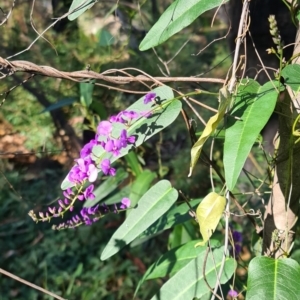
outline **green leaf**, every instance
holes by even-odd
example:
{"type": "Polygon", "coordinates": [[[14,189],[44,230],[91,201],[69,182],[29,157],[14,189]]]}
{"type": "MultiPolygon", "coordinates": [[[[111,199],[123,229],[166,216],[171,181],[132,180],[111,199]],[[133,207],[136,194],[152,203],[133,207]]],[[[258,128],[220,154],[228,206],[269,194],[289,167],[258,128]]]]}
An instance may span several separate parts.
{"type": "MultiPolygon", "coordinates": [[[[296,13],[296,17],[298,20],[299,22],[300,20],[300,10],[298,9],[296,13]]],[[[299,1],[298,2],[299,4],[299,1]]]]}
{"type": "Polygon", "coordinates": [[[249,79],[240,83],[233,110],[227,121],[226,127],[224,147],[224,164],[226,184],[229,190],[233,190],[242,169],[249,153],[259,134],[269,119],[274,110],[278,96],[278,90],[273,87],[280,84],[277,82],[268,82],[261,87],[256,81],[249,79]]]}
{"type": "MultiPolygon", "coordinates": [[[[168,229],[178,224],[184,223],[185,222],[191,219],[191,217],[189,214],[189,206],[185,203],[182,204],[171,209],[163,216],[160,218],[143,232],[140,236],[139,239],[141,239],[145,237],[154,235],[160,232],[168,229]]],[[[189,203],[193,209],[197,209],[196,208],[201,200],[202,199],[196,199],[189,202],[189,203]]]]}
{"type": "Polygon", "coordinates": [[[168,248],[171,249],[175,248],[190,241],[194,240],[198,237],[197,233],[197,229],[196,231],[195,228],[194,224],[192,224],[192,220],[190,218],[190,220],[181,224],[176,225],[169,236],[168,243],[168,248]]]}
{"type": "Polygon", "coordinates": [[[123,198],[128,196],[130,194],[131,188],[130,186],[124,186],[126,187],[122,187],[122,189],[116,193],[115,193],[107,198],[102,202],[108,205],[119,203],[120,203],[123,198]]]}
{"type": "Polygon", "coordinates": [[[70,7],[69,12],[74,11],[68,17],[69,20],[72,21],[76,19],[87,10],[91,8],[97,1],[98,0],[73,0],[73,1],[70,7]]]}
{"type": "Polygon", "coordinates": [[[95,100],[91,103],[90,108],[93,111],[99,116],[101,120],[107,119],[108,115],[107,117],[107,112],[105,106],[100,102],[94,99],[95,100]]]}
{"type": "Polygon", "coordinates": [[[137,207],[131,212],[122,225],[118,228],[106,246],[101,255],[101,260],[105,260],[117,253],[121,249],[132,241],[152,224],[171,207],[176,200],[177,200],[178,194],[177,190],[172,187],[169,181],[165,180],[162,180],[152,187],[140,200],[137,207]]]}
{"type": "MultiPolygon", "coordinates": [[[[154,278],[164,277],[168,275],[172,276],[173,275],[185,266],[192,260],[196,258],[201,252],[205,252],[208,246],[203,246],[195,248],[194,246],[196,241],[198,240],[194,240],[187,243],[178,247],[172,249],[160,257],[155,263],[150,266],[146,272],[143,277],[139,282],[137,287],[135,293],[136,294],[138,290],[145,280],[156,279],[154,278]]],[[[221,246],[219,241],[211,239],[210,244],[212,248],[221,246]]]]}
{"type": "MultiPolygon", "coordinates": [[[[103,199],[117,188],[128,176],[128,172],[121,168],[118,168],[118,169],[115,176],[114,177],[110,177],[102,183],[99,187],[94,190],[95,199],[87,201],[84,202],[84,207],[91,207],[95,205],[103,199]]],[[[120,202],[122,199],[121,197],[120,202]]]]}
{"type": "Polygon", "coordinates": [[[265,299],[271,300],[284,299],[300,299],[300,291],[299,287],[300,277],[300,268],[298,263],[294,260],[289,258],[285,259],[275,259],[263,256],[252,259],[249,265],[248,274],[247,289],[246,300],[265,299]]]}
{"type": "MultiPolygon", "coordinates": [[[[131,190],[129,197],[131,201],[131,207],[134,207],[138,202],[142,196],[146,193],[150,186],[153,180],[157,177],[155,173],[149,170],[144,170],[136,179],[132,185],[131,190]]],[[[131,209],[130,210],[129,208],[128,213],[130,213],[131,209]]]]}
{"type": "Polygon", "coordinates": [[[46,108],[42,111],[40,112],[43,113],[55,110],[60,108],[66,106],[73,104],[77,99],[74,97],[67,97],[69,98],[65,98],[53,104],[52,104],[46,108]]]}
{"type": "Polygon", "coordinates": [[[93,100],[92,97],[94,86],[93,82],[95,82],[95,80],[91,80],[93,81],[91,83],[84,83],[80,83],[80,101],[83,106],[88,107],[90,106],[93,100]]]}
{"type": "MultiPolygon", "coordinates": [[[[207,250],[207,246],[195,247],[195,243],[202,240],[194,240],[186,243],[177,247],[172,249],[163,255],[151,266],[149,268],[143,277],[144,277],[144,280],[154,279],[160,277],[164,277],[168,275],[172,276],[181,269],[188,263],[193,259],[195,259],[201,252],[205,252],[207,250]]],[[[219,241],[211,239],[210,241],[210,245],[212,248],[221,246],[219,241]]]]}
{"type": "Polygon", "coordinates": [[[193,146],[191,150],[191,156],[190,171],[188,177],[190,177],[194,168],[195,168],[197,162],[200,156],[203,146],[209,137],[213,134],[216,129],[218,125],[223,119],[225,113],[231,101],[231,95],[227,92],[227,88],[225,87],[220,90],[219,95],[219,100],[220,104],[219,106],[218,113],[211,117],[207,123],[207,124],[202,134],[195,144],[193,146]]]}
{"type": "Polygon", "coordinates": [[[125,160],[126,160],[128,164],[135,176],[137,176],[141,174],[142,172],[142,168],[140,163],[137,157],[137,156],[136,152],[132,151],[125,156],[125,160]]]}
{"type": "Polygon", "coordinates": [[[203,238],[202,242],[196,244],[196,246],[200,245],[201,246],[205,244],[209,239],[215,230],[217,226],[224,211],[226,203],[226,199],[215,192],[211,192],[204,198],[197,208],[196,213],[200,228],[200,231],[203,238]]]}
{"type": "MultiPolygon", "coordinates": [[[[136,140],[134,147],[138,147],[139,146],[151,137],[170,125],[177,117],[181,110],[182,105],[179,100],[174,100],[174,95],[172,89],[167,86],[161,86],[153,90],[157,95],[157,100],[156,104],[150,103],[144,105],[144,97],[141,98],[127,109],[127,111],[133,111],[143,113],[151,111],[152,112],[151,116],[139,118],[133,122],[129,128],[120,123],[113,123],[113,128],[112,135],[116,137],[119,136],[122,129],[127,129],[128,135],[136,135],[136,140]]],[[[97,165],[98,165],[97,160],[107,158],[114,162],[119,158],[127,154],[133,147],[133,145],[128,145],[127,147],[122,149],[119,156],[114,156],[110,153],[106,153],[102,146],[94,146],[92,151],[97,165]]],[[[69,181],[66,177],[62,183],[61,188],[64,190],[75,185],[69,181]]]]}
{"type": "Polygon", "coordinates": [[[185,1],[177,0],[170,5],[151,29],[141,43],[139,47],[140,51],[145,51],[162,43],[181,30],[189,25],[204,12],[216,7],[228,1],[229,0],[187,0],[185,1]]]}
{"type": "MultiPolygon", "coordinates": [[[[218,281],[217,277],[224,253],[224,247],[213,249],[213,253],[208,253],[207,259],[205,264],[206,252],[201,250],[197,257],[189,262],[186,266],[181,269],[170,279],[165,283],[157,294],[150,300],[184,300],[197,298],[201,297],[210,291],[205,281],[206,280],[211,287],[214,287],[218,281]],[[205,274],[205,278],[204,280],[203,274],[205,274]]],[[[221,284],[226,283],[231,277],[235,269],[235,260],[232,258],[226,257],[225,263],[222,275],[220,279],[221,284]]]]}
{"type": "Polygon", "coordinates": [[[286,84],[291,87],[292,90],[296,92],[299,92],[300,90],[300,84],[299,80],[300,76],[300,65],[296,64],[292,64],[287,66],[282,70],[281,75],[284,79],[286,84]]]}
{"type": "Polygon", "coordinates": [[[99,32],[99,46],[104,47],[112,45],[115,41],[114,37],[110,34],[110,32],[105,29],[101,29],[99,32]]]}

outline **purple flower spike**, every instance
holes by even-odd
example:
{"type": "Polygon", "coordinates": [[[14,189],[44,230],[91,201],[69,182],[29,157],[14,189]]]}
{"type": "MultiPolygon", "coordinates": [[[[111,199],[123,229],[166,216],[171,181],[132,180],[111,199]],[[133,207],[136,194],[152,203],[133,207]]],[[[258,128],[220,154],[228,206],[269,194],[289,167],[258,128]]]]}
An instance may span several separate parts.
{"type": "Polygon", "coordinates": [[[156,96],[156,93],[150,92],[146,94],[144,100],[144,104],[147,104],[154,100],[156,96]]]}
{"type": "Polygon", "coordinates": [[[229,290],[228,295],[229,296],[235,298],[238,296],[238,292],[234,290],[229,290]]]}
{"type": "Polygon", "coordinates": [[[109,136],[112,131],[112,126],[111,122],[107,121],[101,121],[98,126],[97,129],[97,134],[104,136],[109,136]]]}
{"type": "Polygon", "coordinates": [[[103,159],[101,163],[101,169],[105,175],[115,176],[116,172],[116,170],[114,168],[110,167],[110,160],[108,159],[103,159]]]}
{"type": "Polygon", "coordinates": [[[123,198],[121,201],[120,209],[126,209],[130,207],[131,201],[129,198],[123,198]]]}

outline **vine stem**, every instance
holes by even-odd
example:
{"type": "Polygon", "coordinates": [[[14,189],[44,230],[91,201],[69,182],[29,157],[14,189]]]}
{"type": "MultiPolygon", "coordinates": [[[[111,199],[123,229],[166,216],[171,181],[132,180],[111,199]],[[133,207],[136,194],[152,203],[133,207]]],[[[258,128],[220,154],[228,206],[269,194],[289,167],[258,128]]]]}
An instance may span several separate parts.
{"type": "Polygon", "coordinates": [[[238,30],[238,34],[236,40],[236,45],[234,57],[233,62],[232,73],[228,89],[229,92],[232,93],[236,82],[236,75],[238,63],[240,47],[242,43],[242,41],[244,37],[243,30],[244,26],[247,16],[247,14],[249,10],[249,6],[250,0],[244,0],[241,16],[238,30]]]}

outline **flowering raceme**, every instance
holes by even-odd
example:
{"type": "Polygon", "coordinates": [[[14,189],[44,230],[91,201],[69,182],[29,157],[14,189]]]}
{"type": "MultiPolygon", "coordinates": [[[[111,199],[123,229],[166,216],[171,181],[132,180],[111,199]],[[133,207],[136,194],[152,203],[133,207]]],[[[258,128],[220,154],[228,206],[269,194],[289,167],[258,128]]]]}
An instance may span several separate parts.
{"type": "MultiPolygon", "coordinates": [[[[76,200],[83,201],[87,201],[95,199],[94,188],[94,183],[97,179],[99,173],[101,170],[105,176],[115,176],[116,170],[111,165],[111,159],[102,156],[98,157],[93,153],[94,147],[101,147],[105,154],[110,154],[116,157],[121,154],[121,150],[129,145],[134,145],[136,141],[136,137],[132,135],[128,135],[127,129],[132,125],[132,121],[141,117],[147,118],[152,112],[144,112],[140,113],[133,111],[127,111],[125,110],[109,118],[109,121],[102,121],[98,124],[95,138],[81,148],[79,159],[75,159],[75,164],[68,173],[67,178],[72,185],[63,192],[64,199],[57,200],[58,207],[48,207],[48,212],[39,212],[37,216],[32,209],[29,214],[35,222],[44,221],[49,221],[53,218],[62,217],[68,212],[73,212],[76,200]],[[122,123],[125,127],[120,132],[118,137],[113,136],[114,123],[122,123]]],[[[91,207],[83,207],[78,214],[73,215],[70,219],[62,223],[57,226],[53,226],[54,229],[74,228],[83,224],[90,225],[97,221],[106,214],[112,211],[106,204],[98,205],[91,207]]],[[[122,198],[119,210],[125,210],[130,207],[130,198],[122,198]]],[[[148,93],[143,100],[146,105],[156,97],[156,93],[148,93]]],[[[115,204],[113,212],[118,213],[118,208],[115,204]]]]}

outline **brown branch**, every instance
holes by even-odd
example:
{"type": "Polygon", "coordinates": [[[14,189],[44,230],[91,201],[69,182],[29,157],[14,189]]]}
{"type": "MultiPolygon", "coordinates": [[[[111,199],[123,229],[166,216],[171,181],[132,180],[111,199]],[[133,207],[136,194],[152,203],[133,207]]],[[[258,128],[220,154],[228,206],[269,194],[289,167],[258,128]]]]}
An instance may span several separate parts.
{"type": "MultiPolygon", "coordinates": [[[[77,82],[82,82],[87,81],[93,79],[104,81],[109,83],[118,85],[122,84],[126,84],[134,82],[180,82],[196,82],[194,83],[202,82],[224,84],[225,80],[221,79],[211,78],[187,77],[155,77],[143,75],[133,76],[112,76],[102,75],[110,72],[106,71],[102,73],[98,73],[90,70],[85,70],[70,72],[65,72],[54,68],[49,66],[40,66],[28,61],[17,60],[13,61],[9,61],[1,57],[0,58],[0,69],[1,71],[5,70],[6,74],[6,77],[18,72],[20,72],[50,77],[54,78],[58,78],[65,79],[77,82]]],[[[110,88],[120,90],[119,88],[113,87],[108,87],[110,88]]],[[[114,70],[114,73],[123,71],[114,70]]],[[[95,83],[95,85],[101,85],[103,84],[95,83]]],[[[144,92],[135,92],[138,93],[146,93],[144,92]]],[[[126,89],[122,91],[128,92],[126,89]]]]}

